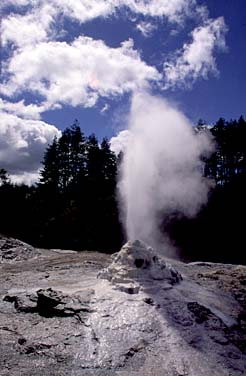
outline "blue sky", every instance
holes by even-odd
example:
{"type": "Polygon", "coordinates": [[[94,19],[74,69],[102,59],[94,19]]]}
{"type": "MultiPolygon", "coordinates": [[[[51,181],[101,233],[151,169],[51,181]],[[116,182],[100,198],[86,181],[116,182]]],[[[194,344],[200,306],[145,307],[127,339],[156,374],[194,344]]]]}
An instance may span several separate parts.
{"type": "Polygon", "coordinates": [[[228,119],[245,115],[246,59],[245,41],[246,29],[246,0],[107,0],[8,0],[0,5],[1,17],[0,141],[0,168],[6,168],[16,181],[32,181],[37,175],[43,152],[54,136],[77,118],[86,134],[94,132],[99,138],[116,136],[127,127],[127,119],[132,93],[144,89],[166,98],[177,105],[194,124],[201,118],[212,124],[221,116],[228,119]]]}

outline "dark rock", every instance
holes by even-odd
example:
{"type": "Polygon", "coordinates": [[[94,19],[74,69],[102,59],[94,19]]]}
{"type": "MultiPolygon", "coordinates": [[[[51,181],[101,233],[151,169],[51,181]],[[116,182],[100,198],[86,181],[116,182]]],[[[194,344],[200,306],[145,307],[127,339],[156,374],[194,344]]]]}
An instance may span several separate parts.
{"type": "Polygon", "coordinates": [[[36,312],[36,302],[33,297],[32,295],[28,295],[20,294],[20,296],[12,295],[8,295],[4,296],[3,301],[9,302],[14,304],[15,309],[19,312],[31,313],[36,312]]]}
{"type": "Polygon", "coordinates": [[[25,338],[21,337],[23,338],[19,338],[18,340],[18,344],[23,345],[27,342],[25,338]]]}
{"type": "Polygon", "coordinates": [[[246,354],[246,332],[244,328],[239,325],[238,325],[231,328],[226,328],[225,332],[226,336],[230,342],[240,349],[243,354],[246,354]]]}
{"type": "Polygon", "coordinates": [[[203,306],[196,302],[191,302],[187,303],[187,308],[194,314],[196,322],[199,324],[201,324],[208,320],[212,313],[211,313],[210,309],[207,308],[203,306]]]}
{"type": "Polygon", "coordinates": [[[40,315],[47,317],[53,316],[54,314],[54,307],[55,307],[62,302],[64,298],[61,292],[56,291],[50,288],[45,290],[43,289],[38,290],[37,293],[38,298],[37,303],[37,311],[38,311],[40,315]]]}
{"type": "Polygon", "coordinates": [[[59,291],[49,288],[47,289],[41,289],[37,291],[37,296],[26,294],[28,295],[23,294],[23,293],[18,296],[14,295],[8,295],[4,296],[3,300],[7,302],[14,303],[14,307],[18,312],[29,313],[37,313],[42,316],[47,318],[56,316],[59,317],[64,317],[73,316],[79,314],[87,314],[94,311],[88,306],[88,301],[90,294],[87,292],[85,296],[80,297],[75,295],[68,296],[59,291]]]}
{"type": "Polygon", "coordinates": [[[155,304],[153,299],[149,297],[145,297],[147,298],[144,298],[144,302],[147,304],[154,306],[155,304]]]}

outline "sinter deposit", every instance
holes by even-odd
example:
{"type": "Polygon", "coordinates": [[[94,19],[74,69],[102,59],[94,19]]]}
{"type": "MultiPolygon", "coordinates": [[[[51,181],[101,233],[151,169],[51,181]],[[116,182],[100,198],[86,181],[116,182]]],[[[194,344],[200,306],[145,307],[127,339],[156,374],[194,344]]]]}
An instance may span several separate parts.
{"type": "Polygon", "coordinates": [[[149,247],[144,243],[138,240],[134,241],[135,242],[128,241],[117,254],[113,255],[113,260],[109,267],[101,271],[98,276],[99,278],[106,279],[113,283],[121,290],[128,289],[128,292],[137,293],[142,286],[143,282],[147,283],[156,280],[165,280],[165,282],[171,285],[175,284],[181,281],[182,277],[178,271],[164,261],[159,259],[157,255],[151,247],[149,247]]]}
{"type": "Polygon", "coordinates": [[[245,279],[246,269],[242,266],[206,263],[185,264],[173,259],[170,265],[152,249],[139,241],[129,242],[110,261],[109,256],[91,252],[60,252],[49,250],[33,250],[37,257],[32,257],[26,244],[7,239],[1,239],[0,250],[4,256],[0,265],[0,352],[1,376],[14,376],[158,376],[242,376],[246,374],[246,318],[245,279]],[[8,260],[11,254],[12,263],[8,260]]]}

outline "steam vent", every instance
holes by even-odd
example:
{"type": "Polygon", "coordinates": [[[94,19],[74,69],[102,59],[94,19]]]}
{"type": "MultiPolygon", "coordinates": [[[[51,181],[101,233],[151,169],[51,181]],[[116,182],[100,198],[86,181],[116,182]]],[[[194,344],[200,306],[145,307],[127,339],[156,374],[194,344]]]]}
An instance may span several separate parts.
{"type": "Polygon", "coordinates": [[[182,277],[180,273],[164,261],[160,260],[152,248],[139,240],[132,241],[134,242],[129,241],[124,245],[120,251],[113,256],[113,260],[109,267],[101,271],[98,275],[99,278],[106,279],[113,283],[121,290],[125,290],[130,293],[138,293],[138,292],[142,284],[155,280],[165,280],[165,282],[171,286],[181,281],[182,277]]]}

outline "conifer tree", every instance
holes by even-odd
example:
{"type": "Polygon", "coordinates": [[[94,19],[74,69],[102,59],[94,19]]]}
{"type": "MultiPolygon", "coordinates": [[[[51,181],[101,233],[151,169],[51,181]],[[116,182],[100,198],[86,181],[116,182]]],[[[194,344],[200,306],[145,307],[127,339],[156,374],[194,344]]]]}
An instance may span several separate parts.
{"type": "Polygon", "coordinates": [[[44,185],[47,185],[55,189],[58,189],[59,187],[60,174],[59,167],[59,161],[58,142],[57,137],[55,137],[52,143],[47,148],[45,152],[43,161],[42,162],[43,166],[44,166],[40,173],[40,183],[44,185]]]}
{"type": "Polygon", "coordinates": [[[70,128],[66,128],[62,133],[62,135],[58,141],[58,145],[59,167],[60,179],[59,183],[61,190],[61,191],[65,191],[69,184],[71,180],[72,171],[71,166],[71,134],[71,130],[70,128]]]}
{"type": "Polygon", "coordinates": [[[102,171],[104,179],[111,182],[111,183],[115,183],[116,176],[117,174],[117,170],[116,155],[111,151],[109,143],[106,137],[102,140],[101,147],[101,151],[102,165],[103,171],[102,171]]]}
{"type": "Polygon", "coordinates": [[[90,181],[100,181],[102,177],[102,167],[101,152],[99,146],[98,141],[95,135],[96,134],[91,134],[88,138],[86,144],[86,170],[87,176],[90,181]]]}
{"type": "Polygon", "coordinates": [[[8,173],[5,169],[1,168],[3,169],[0,169],[0,185],[5,185],[9,184],[9,178],[8,173]]]}
{"type": "Polygon", "coordinates": [[[83,179],[85,175],[86,161],[86,157],[85,153],[86,149],[86,139],[80,128],[78,120],[75,120],[74,124],[71,127],[71,131],[70,129],[71,134],[70,155],[70,162],[71,166],[70,170],[71,174],[71,179],[73,183],[73,185],[76,184],[83,179]]]}

